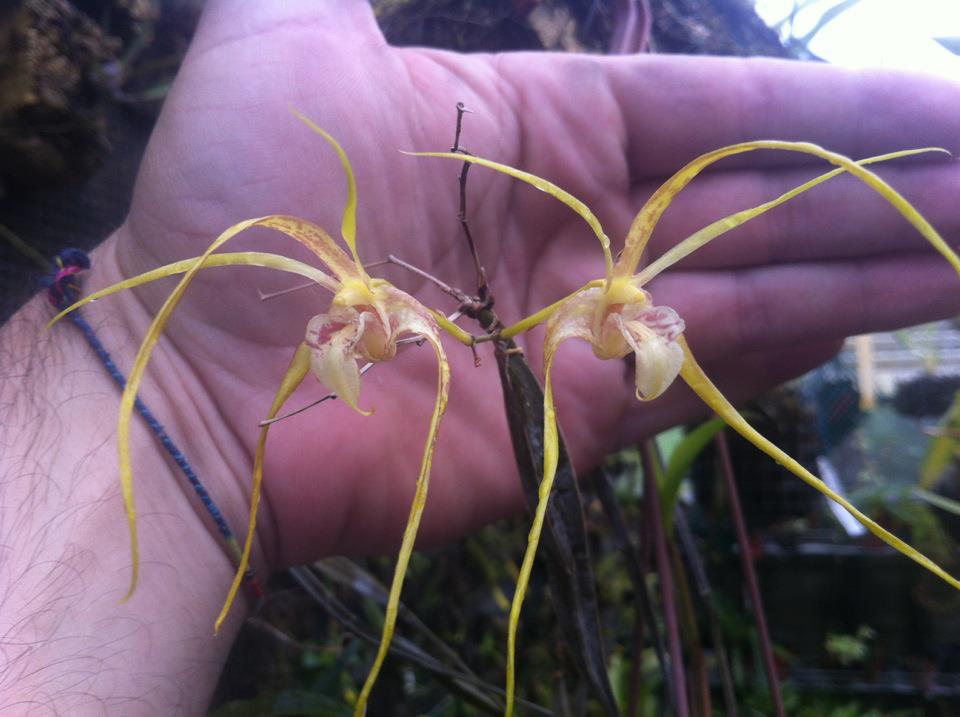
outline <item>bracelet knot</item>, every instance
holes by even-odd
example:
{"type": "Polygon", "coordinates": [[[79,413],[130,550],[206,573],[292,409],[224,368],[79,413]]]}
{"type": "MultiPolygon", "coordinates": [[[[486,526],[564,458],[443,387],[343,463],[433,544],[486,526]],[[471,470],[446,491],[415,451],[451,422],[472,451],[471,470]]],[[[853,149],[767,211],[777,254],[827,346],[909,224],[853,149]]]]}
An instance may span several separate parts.
{"type": "Polygon", "coordinates": [[[90,258],[83,250],[75,248],[67,248],[58,253],[53,261],[53,274],[45,278],[43,282],[47,289],[47,296],[52,305],[58,309],[62,309],[76,301],[80,293],[80,283],[73,277],[90,268],[91,264],[90,258]]]}

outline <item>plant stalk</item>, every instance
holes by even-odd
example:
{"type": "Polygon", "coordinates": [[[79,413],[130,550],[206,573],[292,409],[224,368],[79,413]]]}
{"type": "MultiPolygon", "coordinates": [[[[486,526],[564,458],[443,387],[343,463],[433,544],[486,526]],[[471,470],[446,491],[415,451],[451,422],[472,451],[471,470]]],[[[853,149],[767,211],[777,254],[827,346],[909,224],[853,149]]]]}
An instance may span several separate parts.
{"type": "Polygon", "coordinates": [[[741,563],[754,613],[760,643],[761,653],[771,698],[776,717],[786,717],[773,654],[772,644],[765,616],[765,612],[753,561],[745,522],[740,501],[725,432],[721,430],[715,438],[721,462],[721,469],[728,493],[731,513],[738,541],[741,563]]]}

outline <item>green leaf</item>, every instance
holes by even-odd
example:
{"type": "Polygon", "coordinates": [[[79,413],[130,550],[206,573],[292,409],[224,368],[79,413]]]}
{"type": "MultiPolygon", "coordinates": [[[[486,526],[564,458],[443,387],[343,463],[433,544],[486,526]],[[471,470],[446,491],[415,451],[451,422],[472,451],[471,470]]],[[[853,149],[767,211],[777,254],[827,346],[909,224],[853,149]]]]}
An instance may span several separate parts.
{"type": "Polygon", "coordinates": [[[960,399],[960,393],[958,393],[940,425],[940,433],[931,442],[920,468],[920,488],[931,489],[957,455],[960,445],[960,399]]]}
{"type": "Polygon", "coordinates": [[[725,424],[721,418],[712,418],[686,434],[670,455],[659,484],[662,513],[665,527],[669,535],[672,529],[674,514],[682,481],[693,462],[725,424]]]}
{"type": "Polygon", "coordinates": [[[938,508],[954,515],[960,516],[960,502],[920,488],[913,489],[914,496],[938,508]]]}

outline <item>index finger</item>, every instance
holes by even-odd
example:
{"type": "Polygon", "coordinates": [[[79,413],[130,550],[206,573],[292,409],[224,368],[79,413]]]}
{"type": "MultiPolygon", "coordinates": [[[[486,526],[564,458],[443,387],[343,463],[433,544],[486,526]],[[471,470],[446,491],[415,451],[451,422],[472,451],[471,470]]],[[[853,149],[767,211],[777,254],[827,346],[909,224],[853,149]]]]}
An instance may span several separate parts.
{"type": "MultiPolygon", "coordinates": [[[[812,142],[848,156],[862,157],[911,147],[942,146],[955,153],[960,145],[960,84],[929,75],[876,69],[856,70],[821,64],[758,58],[723,58],[656,56],[609,58],[606,75],[623,114],[627,157],[634,180],[668,173],[693,157],[722,146],[760,139],[771,139],[812,142]]],[[[725,162],[723,166],[766,166],[796,163],[799,159],[784,153],[761,153],[725,162]]]]}

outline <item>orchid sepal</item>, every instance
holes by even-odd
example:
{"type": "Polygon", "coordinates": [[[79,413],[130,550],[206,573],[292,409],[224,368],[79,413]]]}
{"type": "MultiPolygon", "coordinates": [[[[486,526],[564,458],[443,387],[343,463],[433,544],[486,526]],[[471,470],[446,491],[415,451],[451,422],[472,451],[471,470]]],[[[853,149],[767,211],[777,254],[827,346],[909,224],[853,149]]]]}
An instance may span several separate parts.
{"type": "Polygon", "coordinates": [[[628,232],[623,250],[613,272],[615,277],[634,275],[651,236],[661,217],[678,193],[708,166],[726,157],[762,149],[786,151],[816,156],[837,166],[840,171],[834,170],[803,184],[777,199],[755,208],[757,212],[718,232],[717,236],[801,193],[844,172],[850,173],[885,199],[933,245],[960,274],[960,259],[929,223],[914,207],[886,182],[863,165],[925,152],[939,152],[949,154],[947,150],[934,147],[900,151],[856,161],[808,142],[793,142],[774,140],[762,140],[726,146],[700,156],[690,162],[661,185],[636,216],[628,232]]]}
{"type": "MultiPolygon", "coordinates": [[[[266,444],[271,423],[266,423],[261,427],[255,452],[248,529],[240,559],[231,585],[214,625],[214,634],[218,633],[232,606],[249,565],[256,529],[258,509],[262,492],[263,472],[266,444]]],[[[303,341],[297,347],[274,398],[267,415],[268,419],[275,418],[287,400],[300,385],[310,370],[310,349],[303,341]]]]}
{"type": "Polygon", "coordinates": [[[171,263],[143,273],[86,295],[54,316],[47,324],[46,329],[51,328],[68,314],[85,305],[127,289],[134,288],[167,277],[185,273],[202,260],[204,268],[246,265],[274,269],[301,276],[315,282],[319,286],[332,290],[336,289],[336,281],[324,272],[305,263],[272,253],[252,252],[227,252],[206,257],[196,257],[171,263]]]}
{"type": "Polygon", "coordinates": [[[438,362],[437,393],[414,495],[411,505],[407,524],[405,528],[388,598],[382,634],[376,657],[354,706],[355,717],[364,717],[368,700],[390,646],[398,614],[400,596],[406,571],[412,554],[425,505],[429,486],[432,462],[442,416],[445,412],[449,394],[450,368],[436,326],[428,322],[418,331],[433,347],[438,362]]]}
{"type": "MultiPolygon", "coordinates": [[[[596,356],[614,359],[634,350],[637,358],[637,399],[649,400],[663,393],[688,364],[683,337],[684,324],[669,307],[654,307],[642,287],[656,275],[710,241],[845,171],[854,175],[889,202],[939,251],[960,275],[960,259],[919,212],[885,182],[862,165],[926,151],[946,151],[933,148],[890,153],[857,162],[808,143],[763,141],[725,147],[695,159],[658,189],[636,217],[627,236],[626,245],[615,265],[610,265],[606,235],[591,213],[567,201],[555,185],[546,190],[577,211],[601,239],[607,266],[605,279],[593,282],[499,332],[500,338],[508,339],[547,321],[544,357],[544,466],[540,500],[534,517],[512,605],[508,627],[508,651],[506,705],[506,717],[511,717],[514,705],[516,634],[520,613],[556,469],[555,461],[551,457],[556,450],[557,432],[551,373],[556,350],[566,338],[580,338],[590,343],[596,356]],[[681,242],[650,267],[638,274],[636,270],[654,227],[677,193],[709,164],[724,157],[757,149],[780,149],[816,155],[839,166],[762,205],[723,218],[681,242]],[[637,319],[637,312],[657,311],[663,321],[653,320],[657,328],[637,319]],[[615,332],[603,325],[611,317],[615,332]],[[625,351],[617,341],[630,346],[625,351]]],[[[549,182],[498,163],[453,153],[423,153],[427,156],[444,157],[483,165],[544,189],[549,182]]],[[[955,586],[960,584],[932,562],[875,524],[866,526],[884,540],[955,586]]],[[[864,517],[849,503],[841,504],[860,518],[864,517]]],[[[824,485],[816,477],[810,484],[819,489],[824,485]]]]}
{"type": "Polygon", "coordinates": [[[874,535],[884,542],[931,572],[955,588],[960,590],[960,582],[927,557],[868,517],[845,498],[834,491],[825,483],[753,428],[713,384],[696,361],[685,340],[681,337],[679,341],[684,353],[685,359],[680,374],[685,382],[724,422],[757,448],[802,480],[841,506],[874,535]]]}
{"type": "Polygon", "coordinates": [[[474,155],[451,152],[401,152],[410,156],[454,159],[460,161],[480,165],[510,176],[526,183],[554,197],[574,211],[590,226],[600,243],[603,252],[605,265],[605,274],[610,277],[613,267],[613,259],[610,248],[610,241],[597,218],[584,202],[551,182],[538,176],[510,166],[474,155]]]}
{"type": "MultiPolygon", "coordinates": [[[[271,215],[240,222],[223,231],[199,258],[193,259],[177,285],[164,301],[153,320],[138,350],[121,397],[118,419],[117,442],[122,496],[126,511],[131,544],[131,578],[127,592],[121,602],[127,601],[135,591],[139,575],[139,546],[134,501],[130,444],[130,428],[136,399],[145,370],[154,349],[174,310],[199,271],[204,268],[215,250],[247,229],[258,226],[273,228],[286,234],[333,261],[327,265],[335,274],[340,270],[337,264],[338,254],[345,256],[322,229],[299,218],[280,215],[271,215]]],[[[102,291],[110,292],[114,286],[102,291]]]]}

